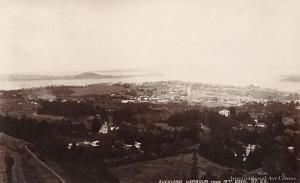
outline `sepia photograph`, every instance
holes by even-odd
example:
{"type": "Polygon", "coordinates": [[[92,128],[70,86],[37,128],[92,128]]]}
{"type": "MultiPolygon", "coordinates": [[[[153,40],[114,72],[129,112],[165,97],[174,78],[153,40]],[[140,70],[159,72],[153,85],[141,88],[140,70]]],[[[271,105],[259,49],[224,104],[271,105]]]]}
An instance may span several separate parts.
{"type": "Polygon", "coordinates": [[[300,183],[300,0],[88,0],[0,0],[0,183],[300,183]]]}

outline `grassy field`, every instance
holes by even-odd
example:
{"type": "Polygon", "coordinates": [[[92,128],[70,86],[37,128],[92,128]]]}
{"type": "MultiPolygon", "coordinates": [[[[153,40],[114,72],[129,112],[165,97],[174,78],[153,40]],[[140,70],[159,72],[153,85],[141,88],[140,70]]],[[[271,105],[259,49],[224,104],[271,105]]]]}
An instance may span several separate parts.
{"type": "MultiPolygon", "coordinates": [[[[160,180],[172,179],[171,180],[177,179],[181,179],[184,177],[189,178],[191,174],[192,163],[193,155],[191,154],[182,154],[175,156],[161,159],[142,162],[111,168],[110,170],[120,181],[125,183],[146,182],[157,182],[160,180]]],[[[221,177],[225,174],[231,174],[237,170],[221,166],[206,159],[198,155],[197,162],[197,167],[198,173],[200,178],[204,176],[208,170],[212,171],[215,177],[221,177]]]]}
{"type": "Polygon", "coordinates": [[[95,95],[102,95],[115,93],[120,92],[126,89],[122,86],[109,85],[102,84],[100,85],[95,85],[83,87],[75,87],[70,89],[75,93],[72,93],[72,96],[78,96],[95,95]]]}

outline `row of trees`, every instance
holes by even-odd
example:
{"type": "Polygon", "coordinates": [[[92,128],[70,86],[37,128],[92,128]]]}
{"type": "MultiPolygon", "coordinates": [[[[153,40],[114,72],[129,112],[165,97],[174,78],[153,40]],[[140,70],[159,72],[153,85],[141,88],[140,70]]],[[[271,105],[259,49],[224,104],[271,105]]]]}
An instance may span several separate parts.
{"type": "Polygon", "coordinates": [[[88,103],[83,102],[79,103],[75,101],[68,101],[64,102],[58,101],[52,101],[52,102],[44,100],[41,100],[39,103],[41,107],[38,109],[37,113],[42,114],[47,114],[61,116],[72,118],[77,118],[83,116],[94,115],[100,112],[101,112],[100,108],[96,108],[95,106],[88,103]]]}

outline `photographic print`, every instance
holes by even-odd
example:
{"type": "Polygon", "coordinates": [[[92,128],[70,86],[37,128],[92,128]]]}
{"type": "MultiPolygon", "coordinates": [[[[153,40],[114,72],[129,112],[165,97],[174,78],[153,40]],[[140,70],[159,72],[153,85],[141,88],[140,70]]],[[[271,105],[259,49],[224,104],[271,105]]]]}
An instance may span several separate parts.
{"type": "Polygon", "coordinates": [[[299,183],[300,173],[300,0],[87,0],[0,0],[0,183],[281,183],[299,183]]]}

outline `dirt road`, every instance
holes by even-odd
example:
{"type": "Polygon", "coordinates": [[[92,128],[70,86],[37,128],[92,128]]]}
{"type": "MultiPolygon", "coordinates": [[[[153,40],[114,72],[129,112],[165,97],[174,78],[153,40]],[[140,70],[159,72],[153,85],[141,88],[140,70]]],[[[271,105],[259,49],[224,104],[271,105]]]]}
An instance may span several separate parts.
{"type": "Polygon", "coordinates": [[[50,167],[38,158],[28,147],[30,144],[26,142],[16,138],[7,135],[0,132],[0,182],[7,183],[29,183],[34,182],[39,183],[65,183],[65,180],[59,175],[50,167]],[[11,167],[8,166],[5,160],[6,157],[10,157],[13,162],[11,167]],[[11,180],[8,178],[8,174],[10,174],[11,180]],[[7,167],[9,167],[8,170],[7,172],[7,167]]]}
{"type": "Polygon", "coordinates": [[[23,141],[19,141],[15,139],[11,138],[11,139],[6,135],[2,133],[0,133],[0,182],[8,182],[8,178],[7,176],[8,172],[6,170],[7,165],[5,159],[7,156],[13,159],[13,164],[10,171],[11,171],[12,175],[12,182],[15,183],[26,183],[22,169],[22,165],[21,158],[22,154],[20,154],[19,150],[20,146],[24,145],[26,143],[23,141]]]}

